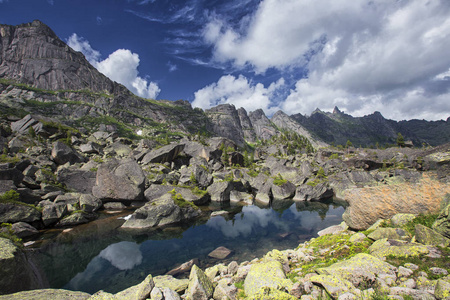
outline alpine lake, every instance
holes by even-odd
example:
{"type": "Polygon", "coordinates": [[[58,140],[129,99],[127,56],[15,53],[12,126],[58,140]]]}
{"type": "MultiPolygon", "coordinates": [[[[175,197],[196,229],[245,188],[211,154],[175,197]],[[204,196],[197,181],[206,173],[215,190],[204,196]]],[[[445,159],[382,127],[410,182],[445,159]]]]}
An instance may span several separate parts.
{"type": "MultiPolygon", "coordinates": [[[[273,203],[271,207],[245,206],[237,205],[225,207],[210,206],[202,208],[203,216],[190,223],[145,230],[134,230],[119,228],[133,210],[112,214],[101,212],[99,218],[95,221],[69,229],[54,229],[43,232],[28,249],[29,256],[41,273],[43,283],[53,288],[62,288],[70,290],[83,291],[92,294],[100,290],[115,293],[141,282],[149,273],[154,276],[163,275],[172,269],[192,259],[198,259],[199,266],[203,269],[222,262],[226,265],[232,261],[241,262],[263,257],[267,252],[273,250],[295,249],[299,244],[317,236],[317,232],[327,227],[341,223],[345,208],[342,203],[331,200],[327,202],[301,202],[285,201],[273,203]],[[225,259],[220,260],[207,256],[210,252],[221,246],[232,250],[232,254],[225,259]],[[226,214],[211,217],[210,211],[226,210],[226,214]]],[[[189,276],[189,272],[176,276],[184,279],[189,276]]]]}

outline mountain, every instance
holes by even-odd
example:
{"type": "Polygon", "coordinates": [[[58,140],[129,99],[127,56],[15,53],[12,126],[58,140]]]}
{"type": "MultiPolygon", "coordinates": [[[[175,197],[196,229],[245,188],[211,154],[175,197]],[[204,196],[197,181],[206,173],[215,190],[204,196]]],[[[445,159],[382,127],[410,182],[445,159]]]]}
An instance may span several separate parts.
{"type": "Polygon", "coordinates": [[[143,137],[165,143],[188,135],[194,138],[204,136],[219,136],[228,138],[243,146],[280,135],[281,131],[291,131],[308,138],[315,148],[331,144],[345,144],[348,139],[355,145],[369,146],[377,143],[381,145],[395,143],[398,131],[408,140],[412,140],[416,146],[425,143],[435,145],[450,142],[450,120],[432,122],[416,120],[398,122],[386,119],[378,112],[363,117],[355,118],[342,112],[336,107],[332,114],[316,110],[310,117],[299,114],[289,116],[279,110],[270,120],[261,109],[251,112],[228,104],[220,105],[204,111],[198,108],[193,108],[189,102],[181,100],[175,101],[144,99],[133,94],[122,85],[109,79],[92,66],[80,52],[75,51],[58,38],[54,32],[42,22],[36,20],[30,23],[15,26],[7,25],[0,25],[0,117],[14,120],[31,114],[49,118],[53,122],[73,127],[83,132],[91,132],[99,130],[114,131],[125,137],[138,138],[138,131],[143,137]]]}
{"type": "Polygon", "coordinates": [[[429,144],[434,146],[450,142],[450,117],[445,121],[427,121],[423,120],[397,121],[386,119],[378,112],[361,117],[353,117],[340,111],[336,106],[331,114],[317,109],[309,116],[305,116],[301,114],[295,114],[290,117],[308,130],[313,136],[329,144],[345,145],[348,139],[356,146],[373,146],[377,143],[382,146],[388,144],[396,144],[398,133],[402,134],[406,140],[412,141],[415,146],[419,146],[424,143],[429,144]]]}

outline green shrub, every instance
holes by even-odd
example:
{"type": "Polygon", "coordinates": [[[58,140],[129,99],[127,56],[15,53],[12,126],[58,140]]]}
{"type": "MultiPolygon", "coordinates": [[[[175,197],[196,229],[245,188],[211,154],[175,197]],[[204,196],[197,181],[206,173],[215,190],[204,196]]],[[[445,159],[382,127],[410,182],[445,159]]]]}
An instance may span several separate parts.
{"type": "Polygon", "coordinates": [[[287,183],[289,181],[287,180],[282,178],[281,174],[278,174],[277,176],[273,178],[274,180],[274,184],[278,186],[281,186],[287,183]]]}

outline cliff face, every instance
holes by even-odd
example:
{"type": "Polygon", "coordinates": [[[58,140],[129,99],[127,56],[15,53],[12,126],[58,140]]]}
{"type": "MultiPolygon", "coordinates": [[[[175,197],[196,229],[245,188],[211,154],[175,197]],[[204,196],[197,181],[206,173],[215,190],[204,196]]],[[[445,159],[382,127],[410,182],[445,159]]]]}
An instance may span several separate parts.
{"type": "Polygon", "coordinates": [[[73,50],[60,40],[50,28],[38,20],[32,22],[16,26],[0,25],[0,77],[7,77],[28,85],[47,90],[74,90],[87,89],[97,92],[105,92],[112,93],[115,84],[105,76],[92,67],[82,54],[73,50]]]}

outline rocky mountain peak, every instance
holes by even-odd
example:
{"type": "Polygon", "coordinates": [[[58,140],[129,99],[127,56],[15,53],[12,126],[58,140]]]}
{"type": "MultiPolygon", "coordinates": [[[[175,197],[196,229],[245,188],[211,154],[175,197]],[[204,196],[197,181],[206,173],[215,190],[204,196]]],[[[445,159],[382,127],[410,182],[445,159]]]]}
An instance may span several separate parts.
{"type": "Polygon", "coordinates": [[[333,114],[341,114],[342,113],[336,105],[333,110],[333,114]]]}
{"type": "Polygon", "coordinates": [[[73,50],[57,37],[57,35],[46,25],[39,20],[15,26],[7,25],[0,25],[0,78],[6,78],[41,89],[57,91],[58,90],[78,90],[87,89],[97,92],[104,92],[111,93],[114,89],[114,83],[90,65],[82,53],[73,50]]]}

